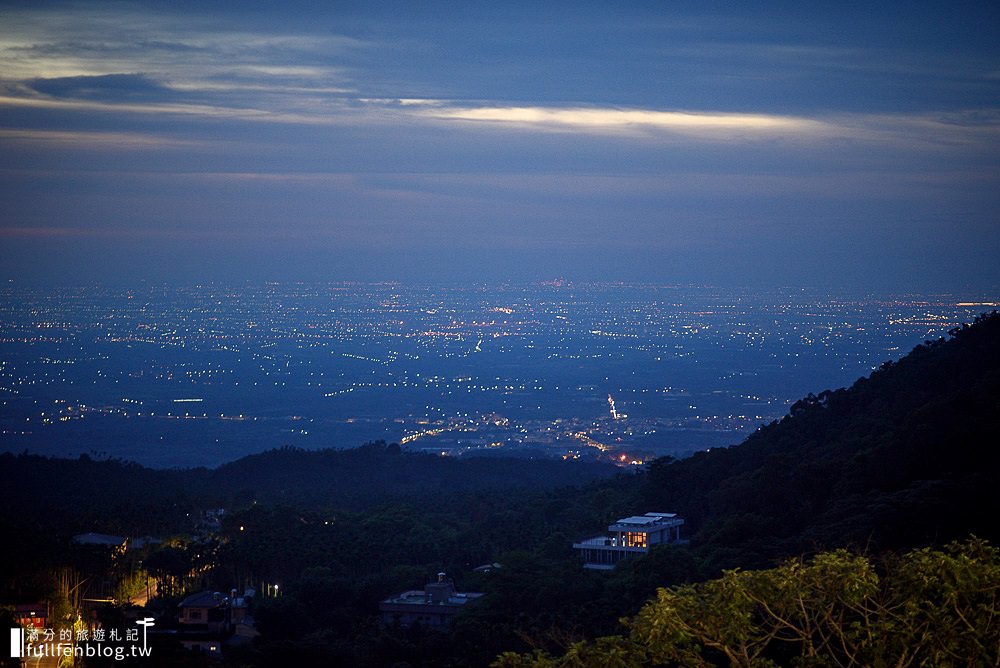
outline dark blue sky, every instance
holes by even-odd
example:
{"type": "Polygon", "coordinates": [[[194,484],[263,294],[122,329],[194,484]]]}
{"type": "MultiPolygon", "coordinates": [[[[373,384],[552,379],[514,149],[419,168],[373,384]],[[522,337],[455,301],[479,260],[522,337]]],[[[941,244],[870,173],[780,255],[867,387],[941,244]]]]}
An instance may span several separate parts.
{"type": "Polygon", "coordinates": [[[560,275],[579,280],[635,280],[753,285],[822,285],[894,290],[997,290],[1000,275],[1000,4],[982,3],[770,3],[499,3],[319,3],[194,3],[6,3],[0,13],[0,277],[63,282],[142,279],[529,280],[560,275]]]}

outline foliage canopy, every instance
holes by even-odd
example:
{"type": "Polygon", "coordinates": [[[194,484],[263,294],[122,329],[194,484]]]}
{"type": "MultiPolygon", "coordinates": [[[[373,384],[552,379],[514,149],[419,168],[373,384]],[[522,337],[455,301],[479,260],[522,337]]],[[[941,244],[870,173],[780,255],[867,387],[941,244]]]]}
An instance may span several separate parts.
{"type": "Polygon", "coordinates": [[[727,666],[751,668],[778,666],[835,667],[978,666],[1000,666],[1000,620],[996,614],[1000,584],[1000,551],[980,539],[973,538],[938,549],[924,548],[876,565],[870,558],[842,550],[821,553],[809,560],[793,559],[773,569],[752,571],[728,570],[719,578],[701,583],[665,588],[634,617],[624,622],[630,633],[575,644],[560,658],[540,652],[526,655],[504,654],[493,664],[496,668],[562,668],[592,666],[632,667],[658,665],[694,667],[727,666]]]}

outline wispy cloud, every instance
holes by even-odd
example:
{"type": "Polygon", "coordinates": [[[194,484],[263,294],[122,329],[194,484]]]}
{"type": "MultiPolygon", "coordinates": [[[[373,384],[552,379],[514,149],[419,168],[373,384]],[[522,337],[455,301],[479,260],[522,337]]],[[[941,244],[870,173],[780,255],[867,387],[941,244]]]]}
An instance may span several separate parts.
{"type": "Polygon", "coordinates": [[[172,94],[175,101],[191,101],[192,96],[201,96],[200,102],[209,106],[248,105],[246,99],[231,94],[327,95],[351,90],[350,75],[344,59],[348,54],[371,47],[361,40],[339,34],[314,34],[301,29],[284,33],[266,25],[241,26],[239,19],[221,24],[204,16],[152,11],[126,5],[93,3],[55,10],[25,9],[4,11],[0,25],[0,82],[27,82],[34,90],[55,96],[80,92],[79,86],[86,85],[108,94],[115,84],[145,84],[164,96],[172,94]]]}
{"type": "Polygon", "coordinates": [[[573,131],[607,133],[662,131],[693,136],[710,137],[718,133],[780,134],[813,134],[824,130],[824,123],[810,119],[776,115],[641,109],[519,106],[515,107],[477,106],[430,109],[423,114],[438,119],[513,125],[548,131],[573,131]]]}
{"type": "Polygon", "coordinates": [[[0,141],[32,145],[47,144],[69,147],[85,148],[90,150],[99,149],[125,149],[146,150],[169,147],[178,148],[204,148],[207,143],[203,140],[189,140],[149,133],[110,131],[60,130],[38,129],[0,129],[0,141]]]}
{"type": "MultiPolygon", "coordinates": [[[[543,104],[526,97],[522,103],[419,97],[420,82],[408,82],[406,95],[385,97],[386,82],[367,81],[353,58],[378,51],[379,43],[295,21],[274,30],[257,19],[224,23],[204,15],[189,15],[101,3],[72,6],[64,11],[22,9],[6,11],[0,35],[0,106],[71,111],[196,117],[244,122],[310,126],[441,125],[464,135],[498,128],[527,132],[715,143],[751,143],[764,141],[855,142],[883,145],[972,146],[997,140],[996,111],[946,117],[925,111],[901,114],[736,111],[720,106],[662,108],[655,105],[543,104]]],[[[868,67],[875,50],[852,47],[702,40],[670,47],[672,56],[683,55],[692,63],[712,62],[716,72],[726,70],[719,62],[807,63],[816,73],[824,67],[868,67]]]]}
{"type": "Polygon", "coordinates": [[[94,99],[112,101],[143,100],[155,99],[162,100],[174,97],[174,92],[145,75],[121,73],[95,76],[83,76],[35,79],[25,82],[26,86],[35,91],[44,95],[60,98],[94,99]]]}
{"type": "Polygon", "coordinates": [[[996,145],[1000,140],[1000,110],[987,109],[956,113],[871,114],[853,113],[801,116],[692,110],[627,109],[618,108],[513,106],[452,106],[442,104],[417,111],[418,115],[433,119],[512,128],[535,132],[652,137],[683,137],[692,140],[710,142],[770,141],[777,139],[851,142],[915,147],[919,146],[996,145]]]}
{"type": "Polygon", "coordinates": [[[292,90],[262,87],[266,95],[237,99],[208,96],[186,100],[185,92],[207,93],[211,87],[176,90],[142,75],[124,74],[37,80],[6,88],[6,94],[0,94],[0,106],[144,115],[185,116],[222,119],[241,122],[313,126],[331,126],[385,124],[394,126],[447,124],[451,129],[473,134],[482,129],[510,129],[528,132],[620,137],[624,139],[682,139],[693,142],[722,143],[783,140],[817,142],[840,141],[906,147],[978,147],[1000,143],[1000,111],[988,109],[954,113],[872,114],[843,113],[815,117],[702,110],[668,110],[608,107],[507,106],[425,99],[357,98],[336,88],[324,95],[308,90],[314,97],[298,95],[292,90]]]}

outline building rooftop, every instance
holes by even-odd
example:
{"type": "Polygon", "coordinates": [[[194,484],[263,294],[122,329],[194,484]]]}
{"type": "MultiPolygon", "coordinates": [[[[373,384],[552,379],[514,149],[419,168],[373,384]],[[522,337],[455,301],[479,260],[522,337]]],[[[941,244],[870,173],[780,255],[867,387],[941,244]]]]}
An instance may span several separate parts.
{"type": "Polygon", "coordinates": [[[228,604],[228,599],[219,592],[203,591],[188,596],[179,603],[178,607],[183,608],[209,608],[220,607],[228,604]]]}
{"type": "Polygon", "coordinates": [[[423,605],[461,606],[484,595],[483,593],[477,592],[467,592],[469,593],[456,592],[445,597],[434,600],[425,590],[410,590],[393,597],[388,598],[383,601],[384,604],[423,605]]]}
{"type": "Polygon", "coordinates": [[[455,607],[464,605],[471,600],[474,600],[484,595],[478,592],[471,592],[465,593],[456,591],[453,582],[447,579],[444,573],[439,573],[437,582],[428,583],[423,590],[414,590],[406,591],[396,596],[384,600],[379,606],[384,609],[395,605],[434,606],[455,607]]]}
{"type": "Polygon", "coordinates": [[[96,533],[90,533],[80,534],[73,536],[73,541],[79,544],[94,545],[100,545],[116,547],[124,546],[126,542],[126,538],[120,536],[96,533]]]}
{"type": "Polygon", "coordinates": [[[613,524],[608,527],[610,532],[617,529],[632,530],[640,530],[644,528],[668,526],[679,526],[685,522],[674,513],[655,513],[651,512],[640,516],[632,516],[616,520],[613,524]]]}

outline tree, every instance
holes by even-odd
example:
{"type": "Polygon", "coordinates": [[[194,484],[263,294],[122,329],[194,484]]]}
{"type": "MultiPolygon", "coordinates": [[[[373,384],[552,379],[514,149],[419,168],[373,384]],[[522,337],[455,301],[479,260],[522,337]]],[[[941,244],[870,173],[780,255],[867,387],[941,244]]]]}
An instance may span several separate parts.
{"type": "Polygon", "coordinates": [[[558,659],[538,652],[528,655],[503,654],[494,664],[497,668],[670,665],[700,667],[725,665],[746,668],[786,665],[857,667],[947,665],[1000,666],[1000,621],[996,614],[1000,584],[1000,551],[975,538],[940,549],[925,548],[888,561],[880,578],[871,559],[842,550],[818,554],[812,560],[793,559],[774,569],[755,571],[729,570],[716,580],[664,589],[625,625],[631,630],[627,637],[616,636],[574,646],[558,659]]]}
{"type": "Polygon", "coordinates": [[[190,555],[182,548],[170,546],[166,546],[148,555],[144,562],[145,570],[157,580],[157,590],[160,595],[171,596],[181,593],[179,584],[191,570],[191,564],[190,555]]]}

